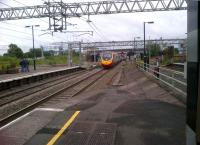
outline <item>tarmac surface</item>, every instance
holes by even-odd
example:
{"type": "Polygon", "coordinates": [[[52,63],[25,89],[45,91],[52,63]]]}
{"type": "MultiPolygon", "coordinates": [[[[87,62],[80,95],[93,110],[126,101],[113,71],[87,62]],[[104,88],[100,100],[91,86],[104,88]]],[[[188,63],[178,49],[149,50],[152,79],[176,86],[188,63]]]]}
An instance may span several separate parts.
{"type": "Polygon", "coordinates": [[[28,145],[42,145],[46,144],[65,145],[185,145],[185,105],[175,98],[172,92],[167,91],[158,84],[136,68],[135,64],[130,64],[123,65],[123,71],[119,81],[119,85],[110,86],[106,88],[97,90],[91,90],[80,95],[70,99],[62,104],[57,105],[52,109],[47,109],[41,108],[31,112],[20,119],[1,129],[0,130],[0,135],[1,145],[19,145],[23,144],[28,145]],[[62,132],[55,141],[53,144],[51,141],[60,130],[62,132]],[[76,112],[80,111],[74,118],[73,117],[76,112]],[[67,128],[62,128],[66,125],[67,124],[67,128]]]}

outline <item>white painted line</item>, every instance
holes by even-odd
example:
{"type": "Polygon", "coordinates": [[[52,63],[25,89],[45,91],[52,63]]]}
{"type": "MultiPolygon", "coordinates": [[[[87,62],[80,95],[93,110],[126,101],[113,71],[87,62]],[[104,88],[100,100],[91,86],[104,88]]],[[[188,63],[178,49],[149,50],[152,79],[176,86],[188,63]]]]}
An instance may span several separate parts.
{"type": "Polygon", "coordinates": [[[17,122],[18,121],[22,120],[24,118],[30,114],[34,112],[34,110],[31,111],[27,113],[12,121],[4,126],[1,127],[0,130],[2,130],[7,127],[17,122]]]}
{"type": "Polygon", "coordinates": [[[64,111],[64,109],[54,108],[36,108],[35,111],[49,111],[60,112],[64,111]]]}
{"type": "Polygon", "coordinates": [[[43,75],[56,72],[67,70],[78,68],[80,67],[78,66],[73,66],[75,67],[66,68],[62,68],[55,70],[44,71],[31,74],[28,74],[24,76],[20,76],[15,78],[6,79],[4,80],[0,80],[0,83],[4,83],[16,80],[21,80],[19,79],[27,78],[35,76],[43,75]]]}
{"type": "Polygon", "coordinates": [[[32,113],[36,111],[49,111],[60,112],[64,111],[64,109],[52,108],[37,108],[23,115],[16,119],[5,125],[0,128],[0,130],[2,130],[7,127],[14,124],[15,123],[23,119],[32,113]]]}

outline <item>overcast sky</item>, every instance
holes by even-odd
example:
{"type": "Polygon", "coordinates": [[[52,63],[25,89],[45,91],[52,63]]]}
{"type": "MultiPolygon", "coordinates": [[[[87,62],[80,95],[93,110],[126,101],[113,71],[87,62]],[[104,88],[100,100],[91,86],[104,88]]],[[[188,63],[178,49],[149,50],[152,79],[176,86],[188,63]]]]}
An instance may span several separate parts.
{"type": "MultiPolygon", "coordinates": [[[[91,31],[95,31],[93,36],[88,35],[84,35],[78,36],[80,34],[74,33],[75,34],[61,33],[60,32],[54,33],[53,37],[48,34],[42,35],[48,27],[48,18],[38,19],[14,20],[4,21],[0,22],[0,54],[1,54],[7,51],[1,49],[3,48],[7,49],[7,44],[14,43],[18,45],[22,48],[25,53],[28,49],[32,47],[32,40],[31,29],[23,28],[27,25],[38,24],[41,26],[35,29],[35,44],[38,48],[41,44],[46,46],[53,42],[79,41],[82,40],[86,42],[91,41],[106,41],[129,40],[134,40],[132,38],[140,36],[143,40],[143,21],[154,21],[154,24],[146,25],[146,38],[155,39],[159,39],[161,36],[163,39],[172,38],[185,38],[187,30],[187,11],[179,11],[152,12],[151,12],[132,13],[104,15],[100,15],[90,16],[92,23],[88,24],[85,19],[75,18],[69,18],[68,22],[78,25],[74,26],[69,26],[68,30],[76,31],[78,30],[91,31]]],[[[44,1],[40,0],[33,0],[35,1],[27,0],[0,0],[0,8],[7,8],[10,6],[15,7],[29,5],[27,6],[38,5],[43,4],[44,1]]],[[[65,2],[79,2],[76,0],[62,0],[65,2]]],[[[94,0],[79,0],[80,2],[87,1],[96,1],[94,0]]],[[[83,16],[86,18],[88,16],[83,16]]]]}

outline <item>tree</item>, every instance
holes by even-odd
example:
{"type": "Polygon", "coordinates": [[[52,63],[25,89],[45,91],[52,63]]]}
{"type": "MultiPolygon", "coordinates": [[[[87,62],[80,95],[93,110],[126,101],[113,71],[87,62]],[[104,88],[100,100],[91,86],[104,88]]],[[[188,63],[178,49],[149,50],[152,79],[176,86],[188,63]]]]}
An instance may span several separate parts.
{"type": "Polygon", "coordinates": [[[35,48],[35,50],[31,49],[30,48],[30,52],[34,57],[34,50],[35,52],[35,56],[38,57],[42,57],[42,52],[41,48],[35,48]]]}
{"type": "Polygon", "coordinates": [[[172,59],[174,55],[174,47],[172,46],[168,46],[170,47],[165,48],[163,51],[164,56],[169,59],[172,59]]]}
{"type": "Polygon", "coordinates": [[[44,55],[45,57],[54,56],[55,52],[52,50],[48,50],[50,51],[44,51],[44,55]]]}
{"type": "Polygon", "coordinates": [[[178,48],[174,48],[174,54],[179,54],[179,52],[178,48]]]}
{"type": "Polygon", "coordinates": [[[173,63],[174,52],[175,54],[177,50],[173,48],[175,47],[173,46],[169,46],[163,50],[164,60],[166,60],[170,63],[173,63]],[[176,51],[175,52],[175,50],[176,50],[176,51]]]}
{"type": "Polygon", "coordinates": [[[29,58],[33,58],[34,56],[34,50],[35,52],[35,56],[38,57],[42,57],[42,52],[41,48],[35,48],[35,50],[31,49],[30,48],[29,52],[27,52],[26,51],[25,56],[29,58]]]}
{"type": "Polygon", "coordinates": [[[160,53],[161,49],[159,44],[153,43],[151,44],[147,44],[148,51],[149,49],[150,51],[150,55],[152,56],[156,56],[160,55],[160,53]]]}
{"type": "Polygon", "coordinates": [[[10,43],[9,48],[6,54],[4,54],[4,56],[8,56],[13,57],[22,58],[23,56],[23,52],[21,48],[20,48],[15,44],[11,44],[10,43]]]}

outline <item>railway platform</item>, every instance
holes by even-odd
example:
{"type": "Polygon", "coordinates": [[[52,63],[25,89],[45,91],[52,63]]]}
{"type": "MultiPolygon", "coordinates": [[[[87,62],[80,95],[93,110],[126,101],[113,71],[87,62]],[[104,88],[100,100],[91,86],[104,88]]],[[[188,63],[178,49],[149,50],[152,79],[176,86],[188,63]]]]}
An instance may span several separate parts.
{"type": "Polygon", "coordinates": [[[47,106],[42,106],[28,113],[0,129],[0,135],[1,145],[61,145],[186,145],[185,128],[185,112],[186,108],[184,104],[177,99],[173,92],[164,88],[161,85],[138,69],[134,63],[127,63],[122,66],[122,72],[115,78],[119,80],[114,81],[114,85],[110,85],[106,87],[102,87],[103,84],[99,84],[88,89],[87,91],[65,101],[63,101],[59,104],[55,104],[47,108],[47,106]],[[97,88],[101,85],[101,89],[97,88]]]}
{"type": "Polygon", "coordinates": [[[30,72],[21,72],[14,74],[1,74],[0,77],[0,90],[8,89],[16,86],[20,86],[21,85],[30,83],[47,78],[52,77],[57,75],[69,73],[75,71],[79,69],[82,69],[78,66],[71,67],[61,66],[53,67],[47,66],[43,66],[45,67],[37,67],[36,71],[35,69],[34,71],[33,68],[30,68],[30,72]]]}
{"type": "Polygon", "coordinates": [[[65,69],[69,67],[65,66],[54,66],[56,67],[48,66],[38,66],[36,70],[35,70],[31,67],[29,72],[20,72],[19,70],[19,73],[11,74],[1,74],[0,77],[0,81],[4,81],[18,78],[19,77],[23,77],[32,75],[42,73],[51,72],[49,71],[54,71],[62,69],[65,69]]]}

